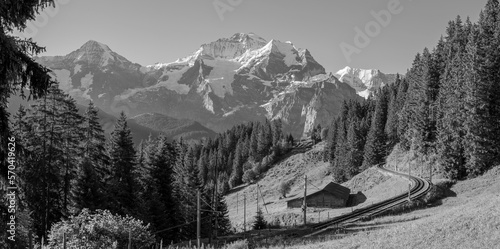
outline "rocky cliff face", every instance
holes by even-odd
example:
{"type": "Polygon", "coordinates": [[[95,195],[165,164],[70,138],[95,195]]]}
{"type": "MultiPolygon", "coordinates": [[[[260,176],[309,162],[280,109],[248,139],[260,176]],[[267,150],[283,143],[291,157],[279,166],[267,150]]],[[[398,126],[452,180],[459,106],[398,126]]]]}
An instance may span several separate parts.
{"type": "Polygon", "coordinates": [[[317,123],[325,125],[339,112],[342,101],[349,99],[360,99],[353,88],[339,81],[331,74],[326,74],[325,69],[316,61],[308,50],[296,48],[291,42],[268,41],[252,33],[239,33],[227,38],[223,38],[203,45],[191,55],[169,63],[159,63],[145,67],[131,62],[114,52],[106,45],[90,40],[79,49],[65,56],[42,57],[37,60],[52,69],[59,82],[61,88],[73,96],[81,103],[92,99],[100,109],[112,114],[125,111],[130,117],[146,113],[156,113],[179,119],[190,119],[216,131],[220,132],[242,122],[256,120],[282,118],[288,131],[296,136],[307,135],[317,123]]]}

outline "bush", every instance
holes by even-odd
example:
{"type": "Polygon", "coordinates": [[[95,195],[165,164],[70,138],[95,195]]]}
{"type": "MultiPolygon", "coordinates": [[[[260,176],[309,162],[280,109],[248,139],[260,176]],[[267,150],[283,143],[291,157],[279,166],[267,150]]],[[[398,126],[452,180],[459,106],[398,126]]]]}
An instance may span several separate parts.
{"type": "Polygon", "coordinates": [[[249,169],[244,172],[243,177],[242,179],[244,183],[251,183],[255,182],[255,181],[257,177],[256,173],[252,170],[254,169],[249,169]]]}
{"type": "Polygon", "coordinates": [[[291,181],[282,181],[280,185],[278,190],[280,195],[284,198],[286,198],[286,195],[290,192],[292,183],[291,181]]]}
{"type": "Polygon", "coordinates": [[[239,240],[225,246],[224,249],[247,249],[249,248],[249,244],[247,240],[239,240]]]}
{"type": "Polygon", "coordinates": [[[329,130],[327,129],[329,128],[323,128],[321,131],[321,140],[324,141],[327,139],[329,130]]]}
{"type": "Polygon", "coordinates": [[[66,238],[67,248],[127,248],[128,240],[130,230],[133,246],[142,246],[146,247],[154,243],[154,237],[149,230],[149,225],[143,225],[143,222],[132,217],[128,216],[124,217],[112,214],[107,210],[98,210],[92,215],[88,209],[84,209],[76,216],[72,216],[67,220],[61,221],[53,225],[48,236],[49,248],[62,248],[63,244],[63,235],[66,234],[66,238]]]}

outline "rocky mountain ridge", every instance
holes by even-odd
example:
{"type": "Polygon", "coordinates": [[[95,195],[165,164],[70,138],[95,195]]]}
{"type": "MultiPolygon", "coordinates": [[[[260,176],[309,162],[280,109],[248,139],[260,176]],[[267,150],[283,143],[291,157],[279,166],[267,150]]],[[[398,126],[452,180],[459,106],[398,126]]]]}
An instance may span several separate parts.
{"type": "Polygon", "coordinates": [[[65,56],[38,57],[40,63],[52,69],[62,89],[70,94],[79,102],[87,102],[91,100],[101,109],[113,115],[123,111],[130,117],[148,113],[155,113],[182,120],[189,119],[217,132],[223,131],[239,123],[258,120],[282,118],[287,131],[298,137],[308,135],[316,124],[327,125],[338,112],[343,101],[350,99],[362,100],[351,87],[340,81],[332,74],[327,74],[324,67],[318,63],[307,49],[296,48],[292,42],[268,41],[252,33],[238,33],[228,38],[223,38],[202,45],[191,55],[169,63],[159,63],[145,67],[129,61],[124,57],[112,51],[107,45],[94,41],[89,41],[78,49],[65,56]]]}

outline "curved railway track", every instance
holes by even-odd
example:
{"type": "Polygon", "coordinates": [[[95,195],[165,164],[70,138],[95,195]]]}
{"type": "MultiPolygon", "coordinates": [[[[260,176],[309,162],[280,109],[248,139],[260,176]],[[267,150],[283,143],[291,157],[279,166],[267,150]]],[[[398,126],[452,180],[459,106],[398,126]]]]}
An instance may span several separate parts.
{"type": "MultiPolygon", "coordinates": [[[[408,201],[408,194],[406,191],[405,193],[386,200],[354,211],[350,213],[335,217],[327,221],[310,226],[314,231],[306,236],[310,236],[324,232],[326,229],[345,224],[355,222],[365,217],[373,216],[384,212],[396,206],[404,203],[408,201]]],[[[421,197],[427,193],[430,189],[431,183],[424,179],[414,176],[410,176],[411,187],[410,192],[410,199],[416,199],[421,197]]],[[[391,173],[392,174],[408,178],[409,175],[386,169],[379,165],[379,170],[391,173]]]]}

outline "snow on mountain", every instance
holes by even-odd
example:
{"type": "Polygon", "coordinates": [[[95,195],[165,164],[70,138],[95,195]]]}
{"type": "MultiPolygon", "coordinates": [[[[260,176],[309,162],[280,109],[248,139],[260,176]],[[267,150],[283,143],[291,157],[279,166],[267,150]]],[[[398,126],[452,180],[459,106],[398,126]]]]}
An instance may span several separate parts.
{"type": "Polygon", "coordinates": [[[223,38],[202,45],[190,55],[169,63],[159,63],[145,67],[131,62],[102,43],[91,40],[78,49],[65,56],[41,57],[36,59],[42,64],[52,69],[63,90],[71,94],[79,102],[91,100],[100,108],[106,112],[116,114],[125,107],[132,116],[148,113],[156,113],[180,120],[193,120],[214,131],[221,132],[243,122],[261,120],[265,117],[272,119],[282,118],[287,131],[298,137],[309,134],[310,130],[319,123],[326,126],[332,117],[337,114],[343,101],[347,99],[360,99],[351,87],[337,80],[332,73],[326,74],[324,67],[318,63],[307,49],[296,48],[292,42],[282,42],[273,39],[269,41],[253,33],[238,33],[228,38],[223,38]]]}
{"type": "Polygon", "coordinates": [[[335,75],[339,80],[349,85],[354,88],[359,95],[365,98],[368,98],[370,94],[390,83],[394,82],[395,76],[394,74],[385,74],[380,71],[376,69],[364,69],[352,68],[348,66],[338,71],[335,75]]]}

